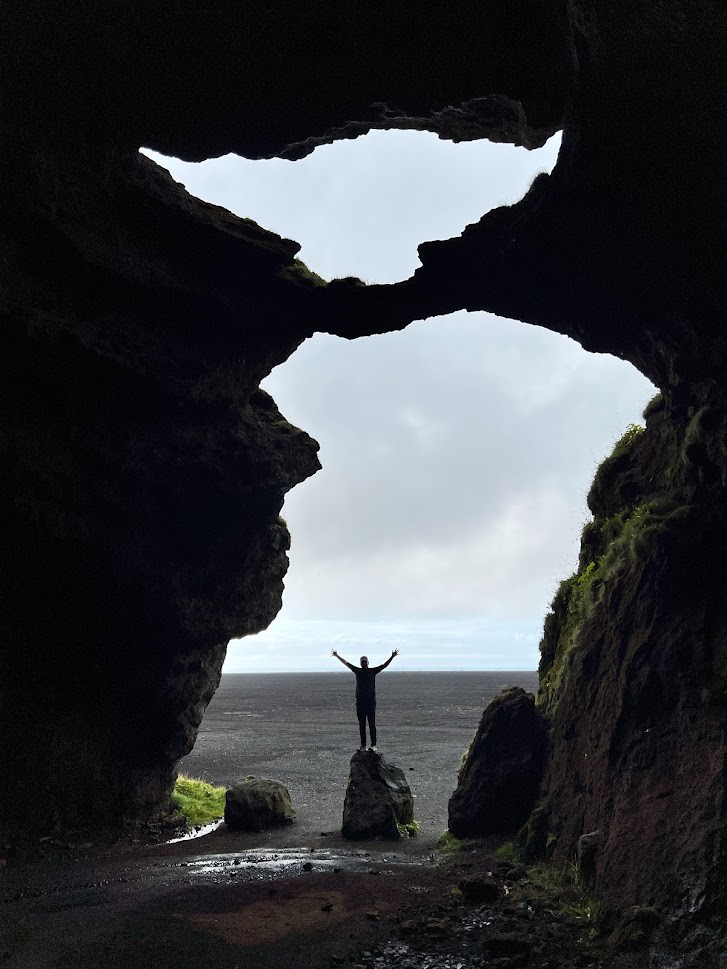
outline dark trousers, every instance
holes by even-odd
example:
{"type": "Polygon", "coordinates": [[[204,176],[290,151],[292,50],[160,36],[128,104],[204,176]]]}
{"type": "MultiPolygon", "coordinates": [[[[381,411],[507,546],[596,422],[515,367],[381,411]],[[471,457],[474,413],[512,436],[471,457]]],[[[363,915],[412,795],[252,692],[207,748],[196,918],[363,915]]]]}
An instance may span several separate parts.
{"type": "Polygon", "coordinates": [[[361,705],[357,704],[356,709],[359,725],[361,744],[362,748],[366,746],[366,721],[368,720],[369,729],[372,746],[376,746],[376,740],[375,705],[361,705]]]}

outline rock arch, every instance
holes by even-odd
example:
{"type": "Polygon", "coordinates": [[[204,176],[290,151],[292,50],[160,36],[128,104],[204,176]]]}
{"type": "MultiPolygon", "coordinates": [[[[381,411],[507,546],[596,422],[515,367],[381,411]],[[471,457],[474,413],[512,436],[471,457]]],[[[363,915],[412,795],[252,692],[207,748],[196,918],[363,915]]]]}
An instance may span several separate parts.
{"type": "MultiPolygon", "coordinates": [[[[611,849],[598,874],[601,891],[704,913],[724,902],[725,653],[724,574],[725,391],[725,77],[722,68],[727,16],[721,3],[635,2],[618,9],[591,1],[411,5],[268,3],[242,17],[237,3],[180,9],[78,1],[53,10],[36,3],[15,6],[0,40],[4,77],[2,112],[3,279],[0,332],[2,369],[2,653],[0,657],[2,827],[117,823],[156,811],[214,689],[226,640],[264,627],[278,609],[288,535],[278,516],[284,492],[317,469],[316,443],[283,419],[258,382],[316,329],[353,338],[459,308],[484,309],[554,329],[634,362],[664,393],[643,434],[611,467],[608,487],[592,495],[598,528],[584,538],[584,570],[620,541],[624,555],[581,622],[578,644],[549,698],[554,748],[544,794],[566,852],[592,823],[610,828],[611,849]],[[453,139],[487,137],[533,146],[563,128],[559,164],[516,205],[490,212],[458,238],[421,247],[422,268],[404,284],[366,287],[353,279],[322,286],[295,261],[296,245],[190,197],[136,151],[141,144],[193,160],[232,150],[251,157],[298,157],[320,143],[373,127],[420,127],[453,139]],[[645,533],[626,525],[639,508],[645,533]]],[[[550,628],[556,658],[569,630],[550,628]]]]}

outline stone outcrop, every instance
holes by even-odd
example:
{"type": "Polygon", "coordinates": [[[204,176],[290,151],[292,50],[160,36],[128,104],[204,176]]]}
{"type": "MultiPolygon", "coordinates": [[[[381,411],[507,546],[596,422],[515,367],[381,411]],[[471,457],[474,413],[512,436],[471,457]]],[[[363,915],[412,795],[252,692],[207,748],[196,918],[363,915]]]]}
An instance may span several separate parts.
{"type": "Polygon", "coordinates": [[[511,688],[496,697],[485,710],[476,734],[459,770],[457,788],[449,800],[448,811],[448,828],[456,836],[476,836],[516,830],[525,822],[532,810],[539,792],[544,769],[548,739],[545,721],[535,707],[534,697],[520,688],[511,688]]]}
{"type": "Polygon", "coordinates": [[[226,791],[224,818],[226,826],[235,830],[255,832],[278,826],[292,823],[296,816],[288,789],[279,781],[250,775],[226,791]]]}
{"type": "Polygon", "coordinates": [[[484,309],[565,333],[590,350],[614,353],[636,364],[664,393],[643,434],[624,444],[597,476],[578,574],[560,590],[545,628],[540,705],[550,721],[552,749],[540,806],[563,856],[573,857],[580,837],[598,829],[604,839],[593,872],[597,889],[610,898],[708,917],[723,907],[727,890],[723,804],[727,802],[724,602],[727,393],[725,152],[727,11],[721,0],[637,0],[625,5],[576,0],[370,6],[291,3],[158,5],[70,2],[61,5],[13,4],[0,32],[1,129],[0,450],[0,631],[0,824],[4,831],[74,824],[113,825],[159,811],[216,684],[227,640],[265,627],[279,607],[289,536],[279,515],[284,493],[318,468],[315,442],[286,422],[258,387],[261,379],[316,330],[352,337],[404,327],[413,320],[463,309],[484,309]],[[562,149],[553,173],[538,177],[521,203],[491,211],[455,239],[421,245],[421,268],[403,284],[367,287],[355,279],[324,284],[296,261],[297,246],[189,196],[137,150],[142,144],[192,160],[237,151],[250,157],[299,157],[319,144],[373,127],[417,127],[454,139],[490,137],[533,147],[562,127],[562,149]],[[34,797],[39,776],[47,797],[34,797]]]}
{"type": "Polygon", "coordinates": [[[2,541],[0,548],[2,649],[0,653],[1,829],[26,831],[64,826],[114,827],[127,818],[149,817],[165,809],[179,759],[191,749],[205,707],[217,685],[228,639],[265,628],[280,608],[290,535],[279,515],[286,490],[318,469],[317,443],[287,422],[257,383],[311,331],[302,306],[317,283],[295,263],[297,246],[190,197],[163,171],[137,154],[66,149],[3,158],[1,243],[5,257],[0,305],[0,426],[2,541]],[[39,777],[48,796],[36,798],[39,777]]]}
{"type": "Polygon", "coordinates": [[[598,471],[588,499],[595,520],[584,528],[578,573],[561,585],[546,623],[542,648],[540,702],[551,723],[552,742],[543,800],[559,857],[574,857],[582,835],[599,831],[598,849],[589,874],[605,903],[621,910],[642,905],[672,912],[681,922],[723,917],[726,815],[725,811],[727,659],[727,606],[723,592],[727,567],[727,509],[725,504],[727,408],[706,403],[702,408],[680,408],[665,395],[647,408],[646,430],[628,432],[598,471]]]}
{"type": "Polygon", "coordinates": [[[370,750],[356,751],[350,762],[350,770],[344,804],[342,833],[345,838],[362,840],[380,837],[396,839],[401,836],[398,825],[406,825],[414,821],[412,793],[402,769],[388,763],[380,753],[370,750]]]}

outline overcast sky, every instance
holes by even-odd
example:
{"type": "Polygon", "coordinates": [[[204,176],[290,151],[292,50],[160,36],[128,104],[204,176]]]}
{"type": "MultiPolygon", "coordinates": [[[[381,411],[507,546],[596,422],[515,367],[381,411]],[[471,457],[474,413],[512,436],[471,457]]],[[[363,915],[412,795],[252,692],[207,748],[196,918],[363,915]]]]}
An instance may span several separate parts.
{"type": "MultiPolygon", "coordinates": [[[[481,313],[459,313],[413,324],[402,332],[350,342],[321,334],[308,341],[264,383],[286,417],[320,441],[323,470],[288,495],[284,511],[293,540],[282,613],[265,633],[230,644],[224,672],[344,669],[328,656],[333,647],[355,663],[365,653],[377,664],[398,646],[398,669],[535,669],[543,619],[558,583],[575,569],[581,526],[589,518],[585,497],[596,467],[630,422],[637,422],[654,389],[631,365],[611,357],[586,353],[577,343],[549,331],[481,313]]],[[[363,138],[322,147],[301,162],[252,162],[230,156],[195,165],[155,156],[189,191],[303,244],[300,258],[324,278],[355,275],[371,283],[407,279],[418,265],[416,245],[425,240],[454,236],[489,209],[521,198],[537,172],[551,169],[557,156],[558,138],[537,152],[484,142],[453,145],[421,132],[375,132],[363,138]]]]}

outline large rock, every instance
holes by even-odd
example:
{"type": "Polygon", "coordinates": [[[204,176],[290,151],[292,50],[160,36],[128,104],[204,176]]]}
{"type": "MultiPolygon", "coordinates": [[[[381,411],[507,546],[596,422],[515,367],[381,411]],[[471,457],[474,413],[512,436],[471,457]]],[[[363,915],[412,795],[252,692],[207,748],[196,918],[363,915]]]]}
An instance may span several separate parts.
{"type": "Polygon", "coordinates": [[[503,692],[485,709],[475,737],[459,772],[458,785],[449,802],[449,830],[458,836],[475,836],[517,829],[528,818],[537,797],[544,768],[547,745],[547,729],[543,719],[535,708],[533,696],[520,688],[513,688],[503,692]]]}
{"type": "Polygon", "coordinates": [[[376,837],[399,838],[400,834],[397,824],[407,824],[413,821],[413,797],[403,771],[398,767],[388,764],[380,753],[369,750],[356,752],[351,760],[349,777],[344,805],[342,835],[351,839],[364,839],[376,837]]]}
{"type": "Polygon", "coordinates": [[[225,812],[224,817],[226,825],[230,828],[246,831],[259,831],[272,827],[292,823],[296,816],[288,789],[279,781],[257,777],[250,775],[226,792],[225,812]]]}

